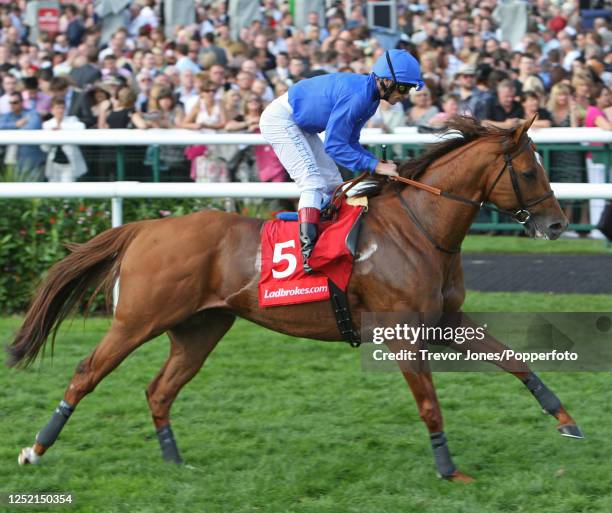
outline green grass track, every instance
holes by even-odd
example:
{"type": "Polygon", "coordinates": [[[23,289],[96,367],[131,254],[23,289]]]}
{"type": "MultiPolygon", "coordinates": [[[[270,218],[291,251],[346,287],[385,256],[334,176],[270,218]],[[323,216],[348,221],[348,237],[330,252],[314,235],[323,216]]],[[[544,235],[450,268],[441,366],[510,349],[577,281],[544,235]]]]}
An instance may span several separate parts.
{"type": "MultiPolygon", "coordinates": [[[[200,372],[184,389],[173,407],[173,429],[187,466],[163,464],[143,391],[164,362],[169,346],[165,336],[144,345],[111,374],[78,407],[56,444],[49,450],[39,466],[19,467],[16,460],[20,448],[31,444],[37,431],[47,422],[77,364],[95,345],[108,327],[109,319],[97,318],[68,322],[58,337],[54,358],[25,371],[0,369],[0,492],[71,491],[77,501],[72,507],[1,509],[5,511],[188,513],[358,513],[577,513],[612,512],[611,483],[612,455],[612,375],[605,373],[549,373],[541,375],[579,422],[587,437],[584,441],[565,439],[556,432],[554,419],[543,415],[530,394],[514,377],[500,373],[439,373],[435,379],[446,422],[445,430],[458,467],[478,480],[468,486],[437,480],[426,430],[417,413],[412,396],[399,373],[367,373],[361,371],[359,353],[345,345],[296,340],[239,320],[200,372]]],[[[465,308],[474,311],[610,311],[610,297],[536,294],[470,294],[465,308]]],[[[0,319],[0,340],[7,341],[22,319],[13,317],[0,319]]]]}

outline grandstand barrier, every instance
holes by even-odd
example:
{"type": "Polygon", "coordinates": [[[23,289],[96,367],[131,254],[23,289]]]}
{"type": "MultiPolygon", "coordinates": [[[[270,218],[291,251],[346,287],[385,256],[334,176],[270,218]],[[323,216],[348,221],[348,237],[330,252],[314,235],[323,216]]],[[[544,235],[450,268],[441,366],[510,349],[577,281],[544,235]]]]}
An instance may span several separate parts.
{"type": "MultiPolygon", "coordinates": [[[[5,182],[0,185],[0,199],[69,198],[95,198],[112,200],[112,222],[114,227],[122,224],[122,200],[126,198],[236,198],[293,199],[299,196],[295,183],[153,183],[131,182],[84,182],[62,183],[26,182],[5,182]]],[[[587,184],[553,183],[551,185],[557,198],[561,200],[568,199],[603,199],[612,200],[612,184],[587,184]]]]}
{"type": "MultiPolygon", "coordinates": [[[[222,133],[206,134],[196,131],[179,129],[159,130],[135,130],[30,131],[20,130],[3,130],[1,145],[73,144],[95,149],[90,155],[90,162],[102,168],[102,175],[92,179],[113,180],[122,183],[135,178],[139,181],[150,180],[154,182],[164,181],[163,189],[167,191],[182,190],[179,185],[168,181],[174,179],[169,173],[165,173],[160,160],[160,146],[212,145],[233,145],[241,147],[266,144],[261,134],[233,133],[222,133]],[[134,175],[136,163],[142,168],[145,147],[151,150],[147,155],[148,176],[134,175]],[[130,159],[130,151],[137,152],[133,154],[140,162],[130,159]],[[112,164],[102,160],[106,157],[112,159],[112,164]]],[[[546,169],[550,170],[552,152],[566,151],[592,153],[605,168],[606,182],[610,182],[610,170],[612,132],[594,128],[549,128],[531,130],[530,135],[537,146],[546,169]]],[[[397,161],[408,159],[418,155],[424,151],[426,145],[440,141],[440,135],[418,133],[414,127],[399,127],[394,133],[386,134],[379,129],[363,129],[360,141],[378,155],[382,154],[381,148],[383,144],[390,148],[389,156],[397,161]]],[[[292,189],[290,184],[273,185],[249,182],[233,184],[189,184],[193,194],[203,185],[208,192],[190,197],[228,197],[237,193],[239,197],[292,197],[288,191],[292,189]],[[230,194],[215,192],[228,185],[235,187],[230,194]],[[274,189],[273,196],[266,195],[274,189]],[[241,196],[243,189],[248,196],[241,196]],[[220,196],[211,196],[206,194],[220,194],[220,196]]],[[[495,213],[478,219],[472,229],[481,230],[514,230],[521,229],[516,224],[505,222],[495,213]]],[[[593,226],[585,224],[573,224],[571,228],[589,230],[593,226]]],[[[565,196],[559,199],[582,200],[586,197],[565,196]]],[[[574,184],[556,184],[565,188],[575,189],[574,184]]],[[[93,178],[87,174],[83,179],[88,181],[93,178]]],[[[180,180],[188,180],[188,172],[180,180]]],[[[120,196],[106,195],[111,198],[120,196]]],[[[591,200],[597,196],[588,196],[591,200]]],[[[602,186],[593,184],[597,188],[602,186]]]]}

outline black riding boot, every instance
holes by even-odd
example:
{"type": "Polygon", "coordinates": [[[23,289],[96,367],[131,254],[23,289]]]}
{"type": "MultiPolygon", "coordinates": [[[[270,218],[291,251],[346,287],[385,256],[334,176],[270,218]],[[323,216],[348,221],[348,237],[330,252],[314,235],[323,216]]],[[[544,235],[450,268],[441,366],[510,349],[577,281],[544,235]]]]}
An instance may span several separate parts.
{"type": "Polygon", "coordinates": [[[313,271],[308,261],[313,250],[318,236],[318,224],[320,216],[320,211],[315,208],[303,208],[298,211],[299,223],[299,235],[301,246],[301,251],[303,259],[303,269],[306,274],[311,274],[313,271]]]}

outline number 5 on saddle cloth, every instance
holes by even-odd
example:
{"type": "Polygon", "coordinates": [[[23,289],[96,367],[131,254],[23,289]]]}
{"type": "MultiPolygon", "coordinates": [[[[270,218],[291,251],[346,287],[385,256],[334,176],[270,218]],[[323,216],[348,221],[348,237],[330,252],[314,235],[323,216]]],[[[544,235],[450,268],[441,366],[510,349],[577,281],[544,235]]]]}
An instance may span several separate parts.
{"type": "Polygon", "coordinates": [[[367,209],[367,198],[356,198],[347,200],[343,197],[336,204],[336,212],[332,219],[320,223],[321,234],[310,258],[310,263],[314,272],[310,275],[303,272],[297,219],[289,221],[277,219],[266,222],[261,233],[261,278],[259,284],[259,307],[283,306],[331,299],[338,326],[342,337],[353,345],[358,345],[360,341],[351,319],[345,292],[350,278],[362,219],[367,209]]]}

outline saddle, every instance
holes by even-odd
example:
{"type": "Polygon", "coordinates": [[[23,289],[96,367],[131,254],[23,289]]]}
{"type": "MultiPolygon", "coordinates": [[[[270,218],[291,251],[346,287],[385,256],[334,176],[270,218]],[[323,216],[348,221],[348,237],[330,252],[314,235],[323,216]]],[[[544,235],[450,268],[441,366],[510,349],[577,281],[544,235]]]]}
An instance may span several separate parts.
{"type": "MultiPolygon", "coordinates": [[[[347,181],[340,185],[334,192],[332,200],[321,209],[321,222],[333,220],[338,210],[338,203],[341,202],[343,197],[347,197],[347,204],[354,206],[363,206],[367,208],[367,199],[375,196],[379,194],[382,188],[382,182],[366,173],[364,173],[352,180],[347,181]],[[360,198],[366,198],[366,201],[356,201],[360,198]]],[[[298,221],[298,213],[291,211],[279,212],[275,215],[276,219],[289,222],[298,221]]]]}
{"type": "Polygon", "coordinates": [[[332,200],[322,213],[321,220],[322,232],[309,260],[315,273],[308,275],[304,274],[299,264],[302,256],[299,250],[297,213],[287,211],[276,215],[277,219],[267,222],[262,230],[261,243],[261,279],[259,283],[259,304],[262,308],[295,304],[312,301],[330,300],[341,337],[355,347],[360,345],[360,336],[354,326],[349,308],[346,292],[356,251],[363,214],[367,211],[367,197],[380,192],[380,183],[376,180],[364,180],[365,174],[352,181],[346,182],[337,188],[332,200]]]}

